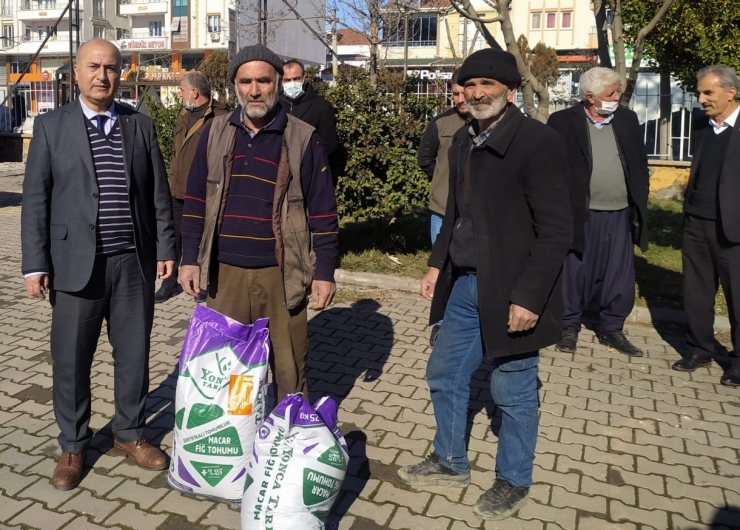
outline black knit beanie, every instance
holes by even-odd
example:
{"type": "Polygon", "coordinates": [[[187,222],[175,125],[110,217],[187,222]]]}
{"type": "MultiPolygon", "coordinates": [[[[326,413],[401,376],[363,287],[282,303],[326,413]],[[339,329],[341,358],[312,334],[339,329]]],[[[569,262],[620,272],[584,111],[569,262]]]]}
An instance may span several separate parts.
{"type": "Polygon", "coordinates": [[[252,61],[261,61],[266,62],[275,68],[279,75],[283,76],[283,62],[279,56],[266,47],[260,44],[255,44],[243,48],[233,56],[229,64],[228,75],[231,82],[234,83],[237,70],[245,63],[252,61]]]}
{"type": "Polygon", "coordinates": [[[461,85],[468,79],[473,78],[485,78],[494,79],[507,86],[514,85],[519,86],[521,83],[521,76],[517,68],[516,59],[511,53],[491,48],[476,51],[465,59],[459,71],[458,78],[461,85]]]}

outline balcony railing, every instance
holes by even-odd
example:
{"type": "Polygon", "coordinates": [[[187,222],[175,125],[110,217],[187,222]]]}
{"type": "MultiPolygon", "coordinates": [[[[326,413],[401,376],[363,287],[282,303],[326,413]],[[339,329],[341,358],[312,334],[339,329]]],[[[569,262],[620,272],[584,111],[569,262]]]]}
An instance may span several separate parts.
{"type": "Polygon", "coordinates": [[[11,16],[13,15],[13,11],[12,6],[8,5],[4,5],[0,7],[0,16],[11,16]]]}
{"type": "Polygon", "coordinates": [[[105,19],[105,13],[104,9],[100,8],[95,8],[94,6],[93,11],[93,15],[92,13],[93,18],[104,19],[105,19]]]}
{"type": "Polygon", "coordinates": [[[119,0],[119,4],[140,4],[157,3],[161,3],[167,1],[165,0],[119,0]]]}
{"type": "Polygon", "coordinates": [[[52,0],[44,0],[46,1],[37,2],[23,1],[19,2],[19,11],[38,11],[58,9],[62,9],[67,6],[61,2],[57,3],[56,1],[52,0]]]}
{"type": "Polygon", "coordinates": [[[127,37],[123,37],[121,38],[134,39],[160,38],[164,38],[168,36],[168,32],[163,30],[159,31],[153,31],[146,29],[148,30],[133,30],[129,32],[127,37]]]}

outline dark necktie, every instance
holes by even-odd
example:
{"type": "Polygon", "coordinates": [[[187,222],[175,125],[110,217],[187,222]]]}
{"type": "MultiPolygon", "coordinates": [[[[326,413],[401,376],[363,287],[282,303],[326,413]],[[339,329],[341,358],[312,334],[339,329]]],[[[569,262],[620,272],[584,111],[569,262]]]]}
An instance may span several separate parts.
{"type": "Polygon", "coordinates": [[[105,125],[108,118],[107,115],[103,114],[99,114],[94,117],[97,123],[96,124],[97,128],[104,134],[105,134],[105,125]]]}

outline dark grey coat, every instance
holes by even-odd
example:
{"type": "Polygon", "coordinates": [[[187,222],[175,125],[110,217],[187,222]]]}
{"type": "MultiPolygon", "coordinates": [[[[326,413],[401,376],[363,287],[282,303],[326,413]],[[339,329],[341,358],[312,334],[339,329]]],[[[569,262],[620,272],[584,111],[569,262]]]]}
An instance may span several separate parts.
{"type": "MultiPolygon", "coordinates": [[[[566,147],[564,139],[550,128],[524,115],[510,104],[507,112],[485,143],[470,152],[472,220],[476,244],[479,309],[485,354],[488,358],[501,357],[532,352],[560,341],[562,330],[562,301],[560,278],[562,263],[571,242],[572,222],[566,180],[567,170],[566,147]],[[509,307],[513,302],[541,316],[535,328],[527,332],[512,334],[507,332],[509,307]]],[[[455,134],[449,154],[450,166],[450,188],[443,226],[434,246],[429,265],[442,270],[436,285],[431,311],[430,324],[442,319],[454,278],[449,252],[454,223],[458,215],[456,198],[461,174],[461,160],[473,142],[465,126],[455,134]]]]}

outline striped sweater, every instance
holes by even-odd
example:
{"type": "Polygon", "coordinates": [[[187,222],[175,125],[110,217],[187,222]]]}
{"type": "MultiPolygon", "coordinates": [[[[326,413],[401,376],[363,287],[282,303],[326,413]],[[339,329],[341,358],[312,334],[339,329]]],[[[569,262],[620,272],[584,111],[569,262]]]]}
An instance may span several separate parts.
{"type": "MultiPolygon", "coordinates": [[[[219,262],[246,268],[258,268],[277,266],[275,254],[275,237],[272,227],[272,207],[283,133],[288,121],[284,109],[280,107],[274,120],[252,137],[240,120],[241,107],[237,107],[230,117],[230,125],[237,128],[234,149],[234,160],[222,223],[217,240],[217,258],[219,262]]],[[[315,280],[333,281],[337,257],[338,227],[335,198],[332,179],[325,152],[318,134],[314,132],[301,163],[301,185],[309,213],[309,224],[316,256],[315,280]]],[[[207,146],[210,124],[202,134],[188,178],[182,222],[183,265],[197,265],[198,252],[204,226],[207,168],[207,146]]]]}
{"type": "Polygon", "coordinates": [[[122,145],[122,138],[119,120],[115,121],[110,131],[107,135],[88,119],[87,128],[99,191],[98,215],[96,230],[96,253],[105,255],[118,253],[135,248],[133,226],[128,196],[122,145]]]}

